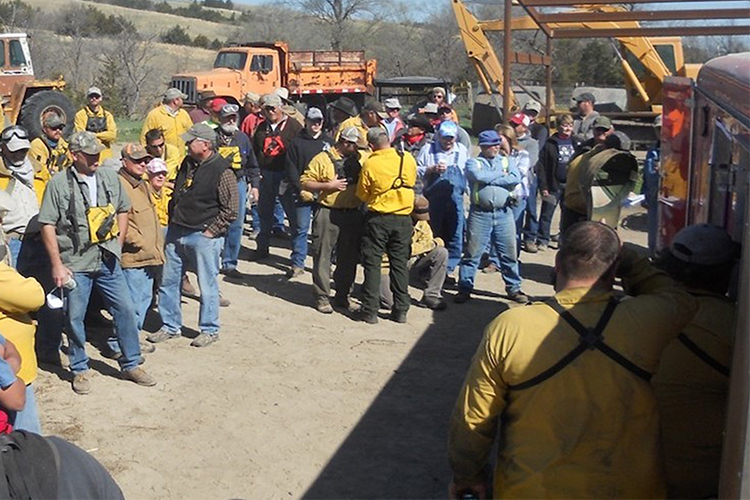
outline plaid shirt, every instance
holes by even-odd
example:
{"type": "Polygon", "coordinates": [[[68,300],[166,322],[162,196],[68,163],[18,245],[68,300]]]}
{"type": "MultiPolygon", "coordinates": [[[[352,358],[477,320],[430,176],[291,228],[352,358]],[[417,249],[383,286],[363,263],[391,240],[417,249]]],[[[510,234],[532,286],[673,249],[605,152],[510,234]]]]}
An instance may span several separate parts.
{"type": "Polygon", "coordinates": [[[206,231],[215,237],[225,234],[231,223],[237,218],[239,211],[239,195],[236,176],[231,169],[225,169],[220,177],[217,188],[219,203],[220,204],[219,213],[209,226],[206,231]]]}

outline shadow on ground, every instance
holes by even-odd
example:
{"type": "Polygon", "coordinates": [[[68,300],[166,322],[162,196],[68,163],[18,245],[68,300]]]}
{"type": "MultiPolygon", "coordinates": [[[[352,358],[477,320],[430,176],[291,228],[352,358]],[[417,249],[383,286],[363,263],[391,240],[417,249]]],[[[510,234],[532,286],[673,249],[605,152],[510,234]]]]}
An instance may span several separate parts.
{"type": "Polygon", "coordinates": [[[462,305],[455,305],[449,295],[449,312],[434,312],[433,321],[315,481],[303,496],[309,499],[338,498],[444,498],[447,494],[447,486],[451,476],[447,461],[446,446],[449,420],[455,400],[486,324],[508,306],[503,302],[477,297],[462,305]]]}

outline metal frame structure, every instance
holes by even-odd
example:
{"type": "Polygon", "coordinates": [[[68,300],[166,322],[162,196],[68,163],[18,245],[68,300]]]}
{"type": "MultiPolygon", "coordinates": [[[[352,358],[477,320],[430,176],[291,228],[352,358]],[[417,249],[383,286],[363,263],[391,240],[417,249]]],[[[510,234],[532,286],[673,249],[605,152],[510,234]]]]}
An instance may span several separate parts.
{"type": "MultiPolygon", "coordinates": [[[[546,66],[546,109],[547,119],[552,105],[552,39],[681,36],[740,35],[750,35],[750,22],[744,24],[706,25],[705,20],[729,20],[750,21],[750,9],[746,0],[718,0],[711,4],[711,9],[675,10],[663,9],[664,5],[677,2],[699,5],[707,3],[701,0],[630,0],[623,2],[608,0],[518,0],[502,0],[504,5],[504,16],[502,21],[480,23],[489,29],[502,29],[504,38],[503,71],[503,97],[511,94],[512,63],[543,59],[541,63],[546,66]],[[546,35],[545,57],[513,53],[512,48],[512,34],[514,29],[539,29],[546,35]],[[700,25],[649,27],[612,27],[611,23],[604,26],[598,23],[625,21],[647,22],[678,20],[693,24],[700,21],[700,25]],[[587,6],[598,5],[604,6],[638,4],[646,7],[641,10],[626,10],[619,12],[576,12],[575,8],[583,3],[587,6]],[[521,7],[536,25],[514,23],[511,12],[514,6],[521,7]],[[579,27],[586,22],[586,28],[579,27]],[[737,8],[739,3],[745,8],[737,8]]],[[[506,117],[510,110],[510,99],[503,98],[503,113],[506,117]]]]}

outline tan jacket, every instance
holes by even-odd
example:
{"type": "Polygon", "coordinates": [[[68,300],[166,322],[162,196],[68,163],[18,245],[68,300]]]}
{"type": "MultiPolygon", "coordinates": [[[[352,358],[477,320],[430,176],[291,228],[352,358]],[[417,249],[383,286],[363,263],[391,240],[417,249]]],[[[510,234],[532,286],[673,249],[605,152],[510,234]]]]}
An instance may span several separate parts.
{"type": "Polygon", "coordinates": [[[132,205],[128,213],[129,222],[122,253],[122,259],[121,264],[123,268],[133,268],[162,265],[164,261],[164,235],[152,197],[150,185],[141,179],[135,179],[121,168],[120,173],[120,179],[124,190],[130,199],[132,205]]]}

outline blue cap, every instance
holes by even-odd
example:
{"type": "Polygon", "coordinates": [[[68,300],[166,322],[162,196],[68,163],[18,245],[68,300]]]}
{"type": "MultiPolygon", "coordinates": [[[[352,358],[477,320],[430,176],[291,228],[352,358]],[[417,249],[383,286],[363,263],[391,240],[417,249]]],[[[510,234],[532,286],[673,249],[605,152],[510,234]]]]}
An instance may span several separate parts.
{"type": "Polygon", "coordinates": [[[441,137],[451,137],[455,138],[458,134],[458,126],[455,122],[451,121],[443,121],[439,126],[438,130],[441,137]]]}
{"type": "Polygon", "coordinates": [[[494,130],[486,130],[481,132],[478,136],[478,146],[491,146],[500,145],[502,141],[498,133],[494,130]]]}

